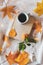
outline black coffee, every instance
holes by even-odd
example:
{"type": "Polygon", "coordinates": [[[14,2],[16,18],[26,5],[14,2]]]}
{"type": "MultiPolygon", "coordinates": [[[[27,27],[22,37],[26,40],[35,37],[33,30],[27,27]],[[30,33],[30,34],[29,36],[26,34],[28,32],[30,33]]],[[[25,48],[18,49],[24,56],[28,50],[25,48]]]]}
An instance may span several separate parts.
{"type": "Polygon", "coordinates": [[[23,13],[21,13],[18,17],[19,21],[22,23],[26,21],[26,15],[23,13]]]}

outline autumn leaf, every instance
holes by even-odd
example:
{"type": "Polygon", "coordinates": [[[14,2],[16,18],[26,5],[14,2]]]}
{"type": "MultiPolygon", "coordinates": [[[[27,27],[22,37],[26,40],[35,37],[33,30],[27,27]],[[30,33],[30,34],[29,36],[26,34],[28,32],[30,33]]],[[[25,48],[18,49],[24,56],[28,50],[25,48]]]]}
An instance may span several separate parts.
{"type": "Polygon", "coordinates": [[[2,14],[3,18],[7,15],[9,18],[10,19],[12,19],[13,18],[12,13],[16,14],[16,10],[15,9],[14,10],[15,6],[7,6],[5,7],[1,9],[0,8],[0,12],[3,12],[3,16],[2,14]]]}
{"type": "Polygon", "coordinates": [[[40,2],[37,2],[37,6],[34,10],[34,12],[36,12],[39,16],[43,15],[43,0],[42,0],[41,4],[40,2]]]}

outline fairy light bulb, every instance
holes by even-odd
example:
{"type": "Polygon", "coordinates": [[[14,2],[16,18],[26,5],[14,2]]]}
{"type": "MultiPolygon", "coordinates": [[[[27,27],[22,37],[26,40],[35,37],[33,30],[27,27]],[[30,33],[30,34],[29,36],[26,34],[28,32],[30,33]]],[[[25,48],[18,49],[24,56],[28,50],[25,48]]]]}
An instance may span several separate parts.
{"type": "Polygon", "coordinates": [[[0,26],[3,27],[4,26],[2,22],[0,22],[0,26]]]}
{"type": "Polygon", "coordinates": [[[8,1],[9,0],[5,0],[6,5],[8,1]]]}
{"type": "Polygon", "coordinates": [[[0,22],[0,30],[3,30],[4,28],[4,23],[0,22]]]}

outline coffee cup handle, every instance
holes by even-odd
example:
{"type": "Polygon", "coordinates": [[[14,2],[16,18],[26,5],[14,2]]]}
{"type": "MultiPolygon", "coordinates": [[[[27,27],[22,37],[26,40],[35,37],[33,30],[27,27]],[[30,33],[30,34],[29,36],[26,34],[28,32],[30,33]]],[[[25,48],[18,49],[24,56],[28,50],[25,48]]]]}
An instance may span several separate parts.
{"type": "Polygon", "coordinates": [[[28,17],[30,17],[30,13],[29,12],[28,17]]]}

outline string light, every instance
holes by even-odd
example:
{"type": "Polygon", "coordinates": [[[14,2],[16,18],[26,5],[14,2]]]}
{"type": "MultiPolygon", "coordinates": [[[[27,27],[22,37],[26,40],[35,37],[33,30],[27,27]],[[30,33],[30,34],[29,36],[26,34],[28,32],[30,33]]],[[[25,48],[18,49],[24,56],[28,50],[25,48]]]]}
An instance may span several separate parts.
{"type": "Polygon", "coordinates": [[[3,28],[4,26],[4,25],[1,21],[0,23],[0,27],[3,28]]]}

